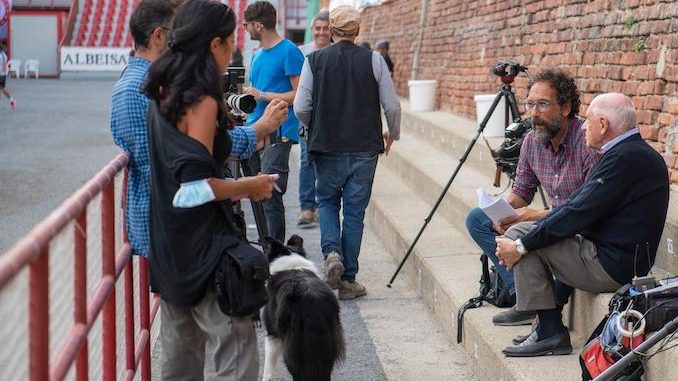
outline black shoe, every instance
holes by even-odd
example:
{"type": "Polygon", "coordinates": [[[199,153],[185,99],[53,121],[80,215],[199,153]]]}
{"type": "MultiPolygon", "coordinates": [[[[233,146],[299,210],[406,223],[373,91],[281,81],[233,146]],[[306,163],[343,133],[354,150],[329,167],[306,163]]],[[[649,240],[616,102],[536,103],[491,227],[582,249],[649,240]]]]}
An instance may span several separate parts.
{"type": "Polygon", "coordinates": [[[535,317],[532,323],[531,329],[529,333],[525,335],[519,335],[512,339],[513,345],[517,345],[526,340],[531,334],[537,330],[539,319],[538,317],[535,317]]]}
{"type": "Polygon", "coordinates": [[[564,332],[543,340],[538,341],[538,336],[535,330],[525,341],[515,346],[506,347],[502,352],[508,357],[533,357],[547,355],[566,355],[571,353],[572,349],[569,332],[566,329],[564,332]]]}
{"type": "Polygon", "coordinates": [[[534,319],[536,315],[536,311],[518,311],[513,307],[508,310],[498,314],[493,317],[492,320],[493,324],[499,326],[510,326],[527,325],[531,324],[534,319]]]}

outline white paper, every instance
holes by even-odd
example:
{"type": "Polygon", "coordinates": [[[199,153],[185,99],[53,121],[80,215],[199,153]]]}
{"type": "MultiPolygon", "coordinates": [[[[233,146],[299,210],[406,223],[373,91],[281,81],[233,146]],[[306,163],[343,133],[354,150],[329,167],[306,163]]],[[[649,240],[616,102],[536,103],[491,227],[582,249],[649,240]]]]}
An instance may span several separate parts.
{"type": "Polygon", "coordinates": [[[483,188],[478,188],[476,192],[478,196],[478,206],[492,221],[497,223],[509,217],[517,216],[516,210],[502,197],[500,197],[496,200],[493,200],[486,192],[483,188]]]}

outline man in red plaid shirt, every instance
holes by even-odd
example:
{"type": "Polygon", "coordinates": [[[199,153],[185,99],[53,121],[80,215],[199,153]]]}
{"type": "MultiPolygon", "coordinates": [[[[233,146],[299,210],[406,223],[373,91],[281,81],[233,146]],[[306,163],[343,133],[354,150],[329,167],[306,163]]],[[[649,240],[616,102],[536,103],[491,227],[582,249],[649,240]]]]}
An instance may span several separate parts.
{"type": "MultiPolygon", "coordinates": [[[[533,130],[526,135],[522,146],[514,184],[506,199],[513,208],[517,209],[517,217],[502,221],[501,224],[495,224],[478,208],[473,209],[466,218],[467,230],[486,256],[493,262],[502,280],[511,294],[516,295],[513,274],[500,264],[495,252],[496,248],[495,237],[501,234],[513,224],[524,221],[535,221],[547,215],[549,211],[529,207],[540,184],[547,194],[554,209],[565,203],[571,194],[581,186],[592,167],[599,160],[599,154],[586,146],[584,131],[580,130],[584,120],[577,117],[580,106],[579,92],[573,78],[559,69],[546,69],[541,71],[531,79],[528,85],[529,93],[524,102],[526,114],[532,118],[533,130]]],[[[493,317],[493,324],[498,325],[517,325],[530,324],[536,315],[535,311],[520,311],[512,308],[493,317]]],[[[569,286],[559,285],[562,302],[566,304],[569,293],[569,286]]]]}

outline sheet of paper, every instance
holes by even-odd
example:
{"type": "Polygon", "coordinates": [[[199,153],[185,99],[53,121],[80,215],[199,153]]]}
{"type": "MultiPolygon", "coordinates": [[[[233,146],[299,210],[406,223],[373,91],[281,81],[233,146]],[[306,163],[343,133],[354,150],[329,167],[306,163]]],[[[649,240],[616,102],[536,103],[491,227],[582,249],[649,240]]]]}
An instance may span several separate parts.
{"type": "Polygon", "coordinates": [[[478,188],[476,192],[478,196],[478,207],[494,222],[498,222],[508,217],[516,216],[517,214],[516,210],[502,197],[500,197],[496,200],[492,200],[491,196],[487,194],[483,188],[478,188]]]}

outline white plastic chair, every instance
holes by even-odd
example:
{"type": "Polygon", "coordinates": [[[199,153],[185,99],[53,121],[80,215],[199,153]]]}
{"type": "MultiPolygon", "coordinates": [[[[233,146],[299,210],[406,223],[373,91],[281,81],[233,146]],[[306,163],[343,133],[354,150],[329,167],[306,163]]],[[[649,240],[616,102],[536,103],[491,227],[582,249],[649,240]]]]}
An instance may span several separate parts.
{"type": "Polygon", "coordinates": [[[40,78],[39,77],[39,64],[40,64],[39,60],[35,59],[30,59],[26,61],[25,66],[24,74],[25,78],[29,78],[29,73],[32,72],[34,73],[36,79],[40,78]]]}
{"type": "Polygon", "coordinates": [[[10,76],[10,72],[14,72],[17,79],[21,77],[21,60],[15,59],[11,59],[7,62],[6,67],[6,72],[7,76],[10,76]]]}

